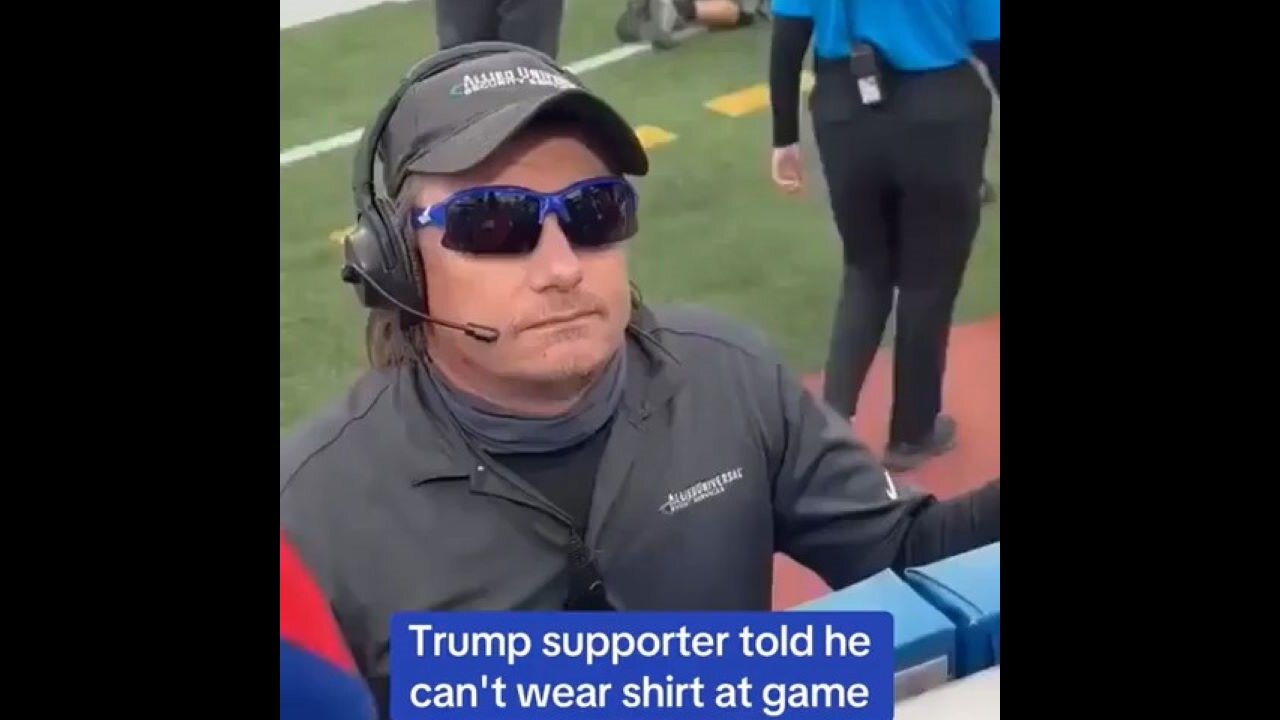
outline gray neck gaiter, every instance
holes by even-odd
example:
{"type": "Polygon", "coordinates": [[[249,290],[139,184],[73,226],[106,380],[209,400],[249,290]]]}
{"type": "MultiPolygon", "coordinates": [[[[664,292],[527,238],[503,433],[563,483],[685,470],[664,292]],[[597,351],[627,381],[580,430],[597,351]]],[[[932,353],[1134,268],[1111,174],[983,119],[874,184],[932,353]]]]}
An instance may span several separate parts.
{"type": "Polygon", "coordinates": [[[562,415],[545,418],[513,415],[480,398],[455,388],[428,364],[428,375],[439,391],[445,405],[469,436],[486,451],[494,454],[543,453],[564,449],[584,441],[602,428],[615,414],[620,404],[625,384],[626,348],[622,347],[616,354],[600,377],[575,406],[562,415]]]}

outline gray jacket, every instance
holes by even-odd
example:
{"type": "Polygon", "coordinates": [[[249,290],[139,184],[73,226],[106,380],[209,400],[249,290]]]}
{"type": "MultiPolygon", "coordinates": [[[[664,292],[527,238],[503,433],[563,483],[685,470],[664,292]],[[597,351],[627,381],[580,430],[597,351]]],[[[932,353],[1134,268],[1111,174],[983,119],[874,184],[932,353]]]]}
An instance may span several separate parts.
{"type": "MultiPolygon", "coordinates": [[[[832,587],[843,587],[892,565],[901,552],[913,513],[932,499],[895,483],[851,433],[849,424],[801,387],[757,332],[707,311],[686,308],[652,311],[640,308],[628,333],[629,371],[622,405],[600,467],[585,541],[611,604],[621,610],[767,610],[771,604],[773,554],[781,551],[818,573],[832,587]]],[[[389,617],[404,610],[555,610],[566,601],[572,525],[528,485],[495,469],[483,455],[469,448],[423,377],[420,365],[366,374],[342,400],[281,443],[281,523],[327,595],[363,674],[384,679],[389,668],[389,617]]]]}

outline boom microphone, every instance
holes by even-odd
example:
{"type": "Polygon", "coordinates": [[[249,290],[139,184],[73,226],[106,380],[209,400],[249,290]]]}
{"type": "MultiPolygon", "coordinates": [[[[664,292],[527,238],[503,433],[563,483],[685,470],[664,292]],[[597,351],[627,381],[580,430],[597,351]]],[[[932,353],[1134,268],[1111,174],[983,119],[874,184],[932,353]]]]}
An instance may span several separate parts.
{"type": "Polygon", "coordinates": [[[428,323],[460,331],[472,338],[485,343],[493,343],[500,337],[500,331],[493,327],[471,323],[458,323],[432,317],[420,311],[405,305],[385,290],[365,272],[358,266],[349,263],[344,265],[341,275],[343,281],[350,284],[356,284],[362,281],[400,309],[405,312],[428,323]]]}

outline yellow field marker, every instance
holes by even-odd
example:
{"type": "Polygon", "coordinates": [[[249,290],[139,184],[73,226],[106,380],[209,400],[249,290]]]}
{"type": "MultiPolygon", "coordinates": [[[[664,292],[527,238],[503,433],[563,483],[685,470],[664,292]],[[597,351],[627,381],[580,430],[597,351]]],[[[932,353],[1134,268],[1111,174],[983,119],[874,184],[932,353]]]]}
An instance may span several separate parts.
{"type": "Polygon", "coordinates": [[[763,110],[769,105],[769,92],[767,84],[761,83],[740,90],[717,97],[705,103],[705,107],[720,114],[735,118],[740,117],[763,110]]]}
{"type": "Polygon", "coordinates": [[[677,138],[676,135],[659,127],[648,125],[641,125],[634,128],[636,135],[644,149],[649,150],[654,148],[671,142],[677,138]]]}
{"type": "MultiPolygon", "coordinates": [[[[762,111],[770,105],[768,84],[760,83],[728,94],[717,97],[705,103],[705,107],[715,112],[731,117],[740,117],[762,111]]],[[[810,91],[814,84],[814,77],[810,71],[803,71],[801,78],[801,91],[806,93],[810,91]]]]}
{"type": "Polygon", "coordinates": [[[341,244],[346,236],[348,234],[355,229],[354,225],[348,227],[336,230],[329,235],[330,241],[336,244],[341,244]]]}
{"type": "MultiPolygon", "coordinates": [[[[649,125],[642,125],[634,128],[635,133],[645,150],[649,150],[669,143],[676,140],[678,136],[660,127],[649,125]]],[[[336,230],[329,234],[329,240],[335,244],[341,244],[347,234],[354,230],[354,225],[336,230]]]]}

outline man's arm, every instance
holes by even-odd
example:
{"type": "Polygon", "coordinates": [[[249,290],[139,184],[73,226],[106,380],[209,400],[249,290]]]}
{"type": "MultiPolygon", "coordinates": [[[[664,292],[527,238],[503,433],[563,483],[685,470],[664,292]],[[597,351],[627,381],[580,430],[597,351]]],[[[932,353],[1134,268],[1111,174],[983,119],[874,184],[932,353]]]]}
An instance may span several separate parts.
{"type": "Polygon", "coordinates": [[[343,525],[338,516],[341,512],[341,500],[332,495],[308,486],[299,478],[284,479],[285,453],[282,452],[282,478],[280,498],[280,523],[283,536],[306,564],[313,580],[328,599],[343,640],[352,655],[357,669],[370,690],[380,718],[386,718],[389,706],[389,679],[384,666],[379,663],[380,639],[367,633],[368,624],[359,602],[346,581],[343,559],[344,543],[336,529],[343,525]]]}
{"type": "Polygon", "coordinates": [[[365,683],[356,676],[354,663],[341,635],[326,598],[306,566],[281,531],[280,541],[280,720],[373,720],[376,715],[374,701],[365,683]]]}
{"type": "Polygon", "coordinates": [[[776,0],[772,9],[773,14],[769,72],[771,105],[773,125],[773,147],[778,148],[793,145],[799,141],[799,123],[798,118],[801,70],[813,30],[813,22],[809,15],[808,0],[776,0]]]}
{"type": "Polygon", "coordinates": [[[861,443],[854,440],[848,422],[811,395],[778,363],[774,385],[781,418],[772,430],[781,444],[774,479],[775,544],[778,549],[818,574],[833,588],[845,587],[885,569],[921,565],[1000,540],[1000,487],[998,479],[975,491],[944,502],[894,480],[861,443]]]}
{"type": "Polygon", "coordinates": [[[1000,95],[1000,0],[967,0],[964,17],[967,31],[971,40],[971,48],[975,57],[985,66],[996,94],[1000,95]]]}
{"type": "Polygon", "coordinates": [[[1000,40],[996,39],[991,41],[980,41],[973,43],[972,48],[974,55],[985,67],[993,88],[998,96],[1000,92],[1000,40]]]}

